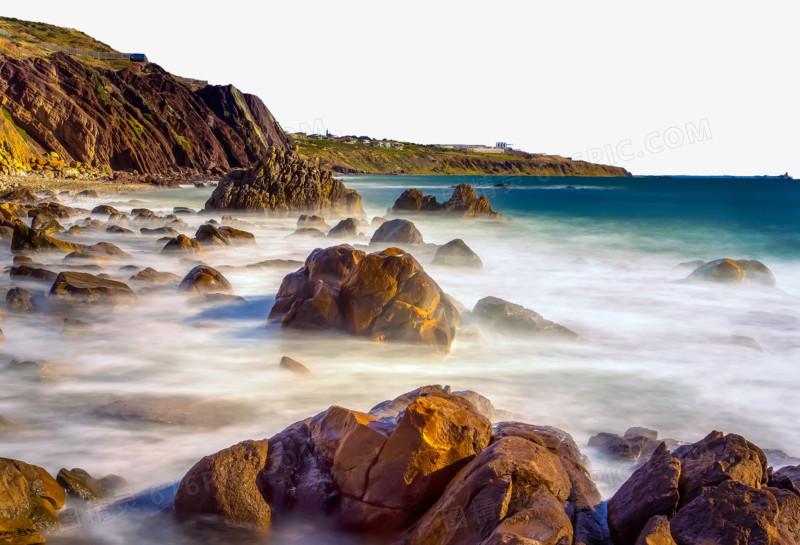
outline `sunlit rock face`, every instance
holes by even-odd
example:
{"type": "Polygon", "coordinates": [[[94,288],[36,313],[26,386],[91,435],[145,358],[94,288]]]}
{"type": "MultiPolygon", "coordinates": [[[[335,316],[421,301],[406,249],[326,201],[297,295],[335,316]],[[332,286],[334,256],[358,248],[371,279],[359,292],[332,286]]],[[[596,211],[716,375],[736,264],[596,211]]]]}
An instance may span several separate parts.
{"type": "Polygon", "coordinates": [[[227,210],[257,212],[285,215],[292,211],[329,216],[351,217],[363,215],[361,198],[356,191],[347,189],[340,180],[333,178],[332,172],[298,156],[295,152],[285,151],[278,148],[270,148],[260,163],[248,170],[234,170],[223,178],[205,205],[206,210],[227,210]]]}
{"type": "Polygon", "coordinates": [[[460,320],[460,314],[451,300],[425,271],[413,256],[397,248],[390,248],[370,255],[347,244],[313,251],[301,269],[285,277],[278,292],[275,304],[270,313],[270,320],[280,320],[284,328],[307,330],[338,330],[379,341],[408,343],[426,346],[441,352],[448,352],[460,320]]]}
{"type": "Polygon", "coordinates": [[[604,543],[603,527],[594,511],[601,498],[585,471],[585,460],[569,435],[554,428],[517,423],[501,423],[494,431],[488,418],[471,402],[438,386],[427,386],[376,406],[369,414],[336,406],[291,426],[266,441],[247,441],[200,460],[181,481],[175,503],[175,512],[182,521],[209,514],[222,527],[247,525],[260,532],[295,515],[330,520],[350,531],[379,537],[384,541],[410,545],[504,543],[514,542],[573,543],[573,536],[593,536],[593,543],[604,543]]]}

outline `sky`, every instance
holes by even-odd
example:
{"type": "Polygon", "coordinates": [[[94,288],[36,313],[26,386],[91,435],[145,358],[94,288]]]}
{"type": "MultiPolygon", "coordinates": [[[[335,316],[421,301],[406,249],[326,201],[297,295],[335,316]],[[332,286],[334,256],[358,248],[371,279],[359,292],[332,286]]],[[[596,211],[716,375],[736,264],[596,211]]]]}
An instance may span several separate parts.
{"type": "Polygon", "coordinates": [[[261,97],[285,130],[352,134],[430,144],[494,144],[500,140],[528,152],[551,153],[624,167],[635,174],[760,175],[789,173],[800,178],[800,102],[798,98],[797,23],[800,19],[800,3],[796,0],[759,2],[678,0],[667,3],[635,1],[417,1],[391,2],[361,1],[138,1],[126,3],[40,0],[36,2],[2,2],[1,15],[77,28],[123,52],[142,52],[173,74],[234,86],[261,97]]]}

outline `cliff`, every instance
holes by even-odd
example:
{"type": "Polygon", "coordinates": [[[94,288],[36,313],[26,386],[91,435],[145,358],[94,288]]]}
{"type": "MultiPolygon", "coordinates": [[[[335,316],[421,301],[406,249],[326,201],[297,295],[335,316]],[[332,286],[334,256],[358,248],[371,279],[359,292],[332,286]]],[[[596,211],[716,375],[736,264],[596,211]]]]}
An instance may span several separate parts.
{"type": "Polygon", "coordinates": [[[624,168],[579,161],[555,155],[520,153],[483,153],[444,148],[437,146],[403,143],[397,147],[382,147],[356,142],[351,143],[322,138],[311,138],[301,135],[292,135],[301,155],[319,160],[320,166],[345,174],[406,174],[429,175],[524,175],[547,176],[631,176],[624,168]]]}
{"type": "Polygon", "coordinates": [[[233,86],[216,86],[173,76],[154,63],[139,63],[126,60],[100,60],[80,55],[73,56],[44,49],[43,43],[100,51],[114,51],[80,32],[49,25],[0,18],[0,27],[10,31],[10,38],[0,37],[0,103],[3,115],[0,119],[0,174],[34,170],[50,170],[59,175],[79,175],[91,172],[126,171],[149,175],[185,178],[203,174],[221,175],[233,168],[252,168],[269,148],[290,149],[290,140],[258,97],[241,92],[233,86]]]}

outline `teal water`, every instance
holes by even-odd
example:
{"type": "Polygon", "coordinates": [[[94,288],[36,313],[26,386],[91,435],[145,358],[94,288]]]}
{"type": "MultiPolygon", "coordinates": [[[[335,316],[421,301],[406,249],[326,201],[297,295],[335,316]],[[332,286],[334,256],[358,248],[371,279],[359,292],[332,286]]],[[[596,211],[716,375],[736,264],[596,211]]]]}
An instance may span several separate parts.
{"type": "Polygon", "coordinates": [[[800,259],[800,182],[773,178],[651,177],[616,178],[543,178],[531,176],[463,176],[445,177],[423,176],[370,176],[346,178],[348,185],[357,189],[368,203],[388,208],[405,188],[416,187],[436,196],[440,202],[449,198],[454,184],[470,183],[479,194],[488,196],[495,209],[515,218],[537,218],[558,221],[576,234],[588,230],[596,234],[629,233],[631,245],[654,252],[680,252],[705,254],[717,252],[756,256],[765,259],[800,259]]]}

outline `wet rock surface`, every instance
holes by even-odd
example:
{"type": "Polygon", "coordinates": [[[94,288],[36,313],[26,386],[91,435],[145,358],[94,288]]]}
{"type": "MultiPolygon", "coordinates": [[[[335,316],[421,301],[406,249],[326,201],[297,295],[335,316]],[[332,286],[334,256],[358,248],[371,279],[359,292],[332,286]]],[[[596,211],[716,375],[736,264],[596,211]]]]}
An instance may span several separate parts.
{"type": "Polygon", "coordinates": [[[316,250],[310,254],[303,268],[285,277],[278,292],[275,304],[270,312],[270,319],[281,323],[284,328],[310,330],[338,330],[381,341],[419,344],[447,353],[460,320],[458,311],[412,256],[397,248],[391,248],[381,252],[367,254],[348,245],[316,250]]]}
{"type": "Polygon", "coordinates": [[[489,200],[486,196],[479,197],[472,186],[465,184],[460,184],[455,187],[451,199],[439,204],[433,195],[425,195],[418,189],[408,189],[397,199],[392,208],[392,212],[440,212],[466,218],[487,218],[492,219],[499,218],[501,214],[492,210],[489,200]]]}
{"type": "Polygon", "coordinates": [[[578,338],[577,334],[565,327],[545,319],[537,313],[520,305],[509,302],[496,297],[489,296],[478,301],[472,311],[472,318],[482,326],[502,332],[518,335],[533,335],[556,340],[574,340],[578,338]]]}

